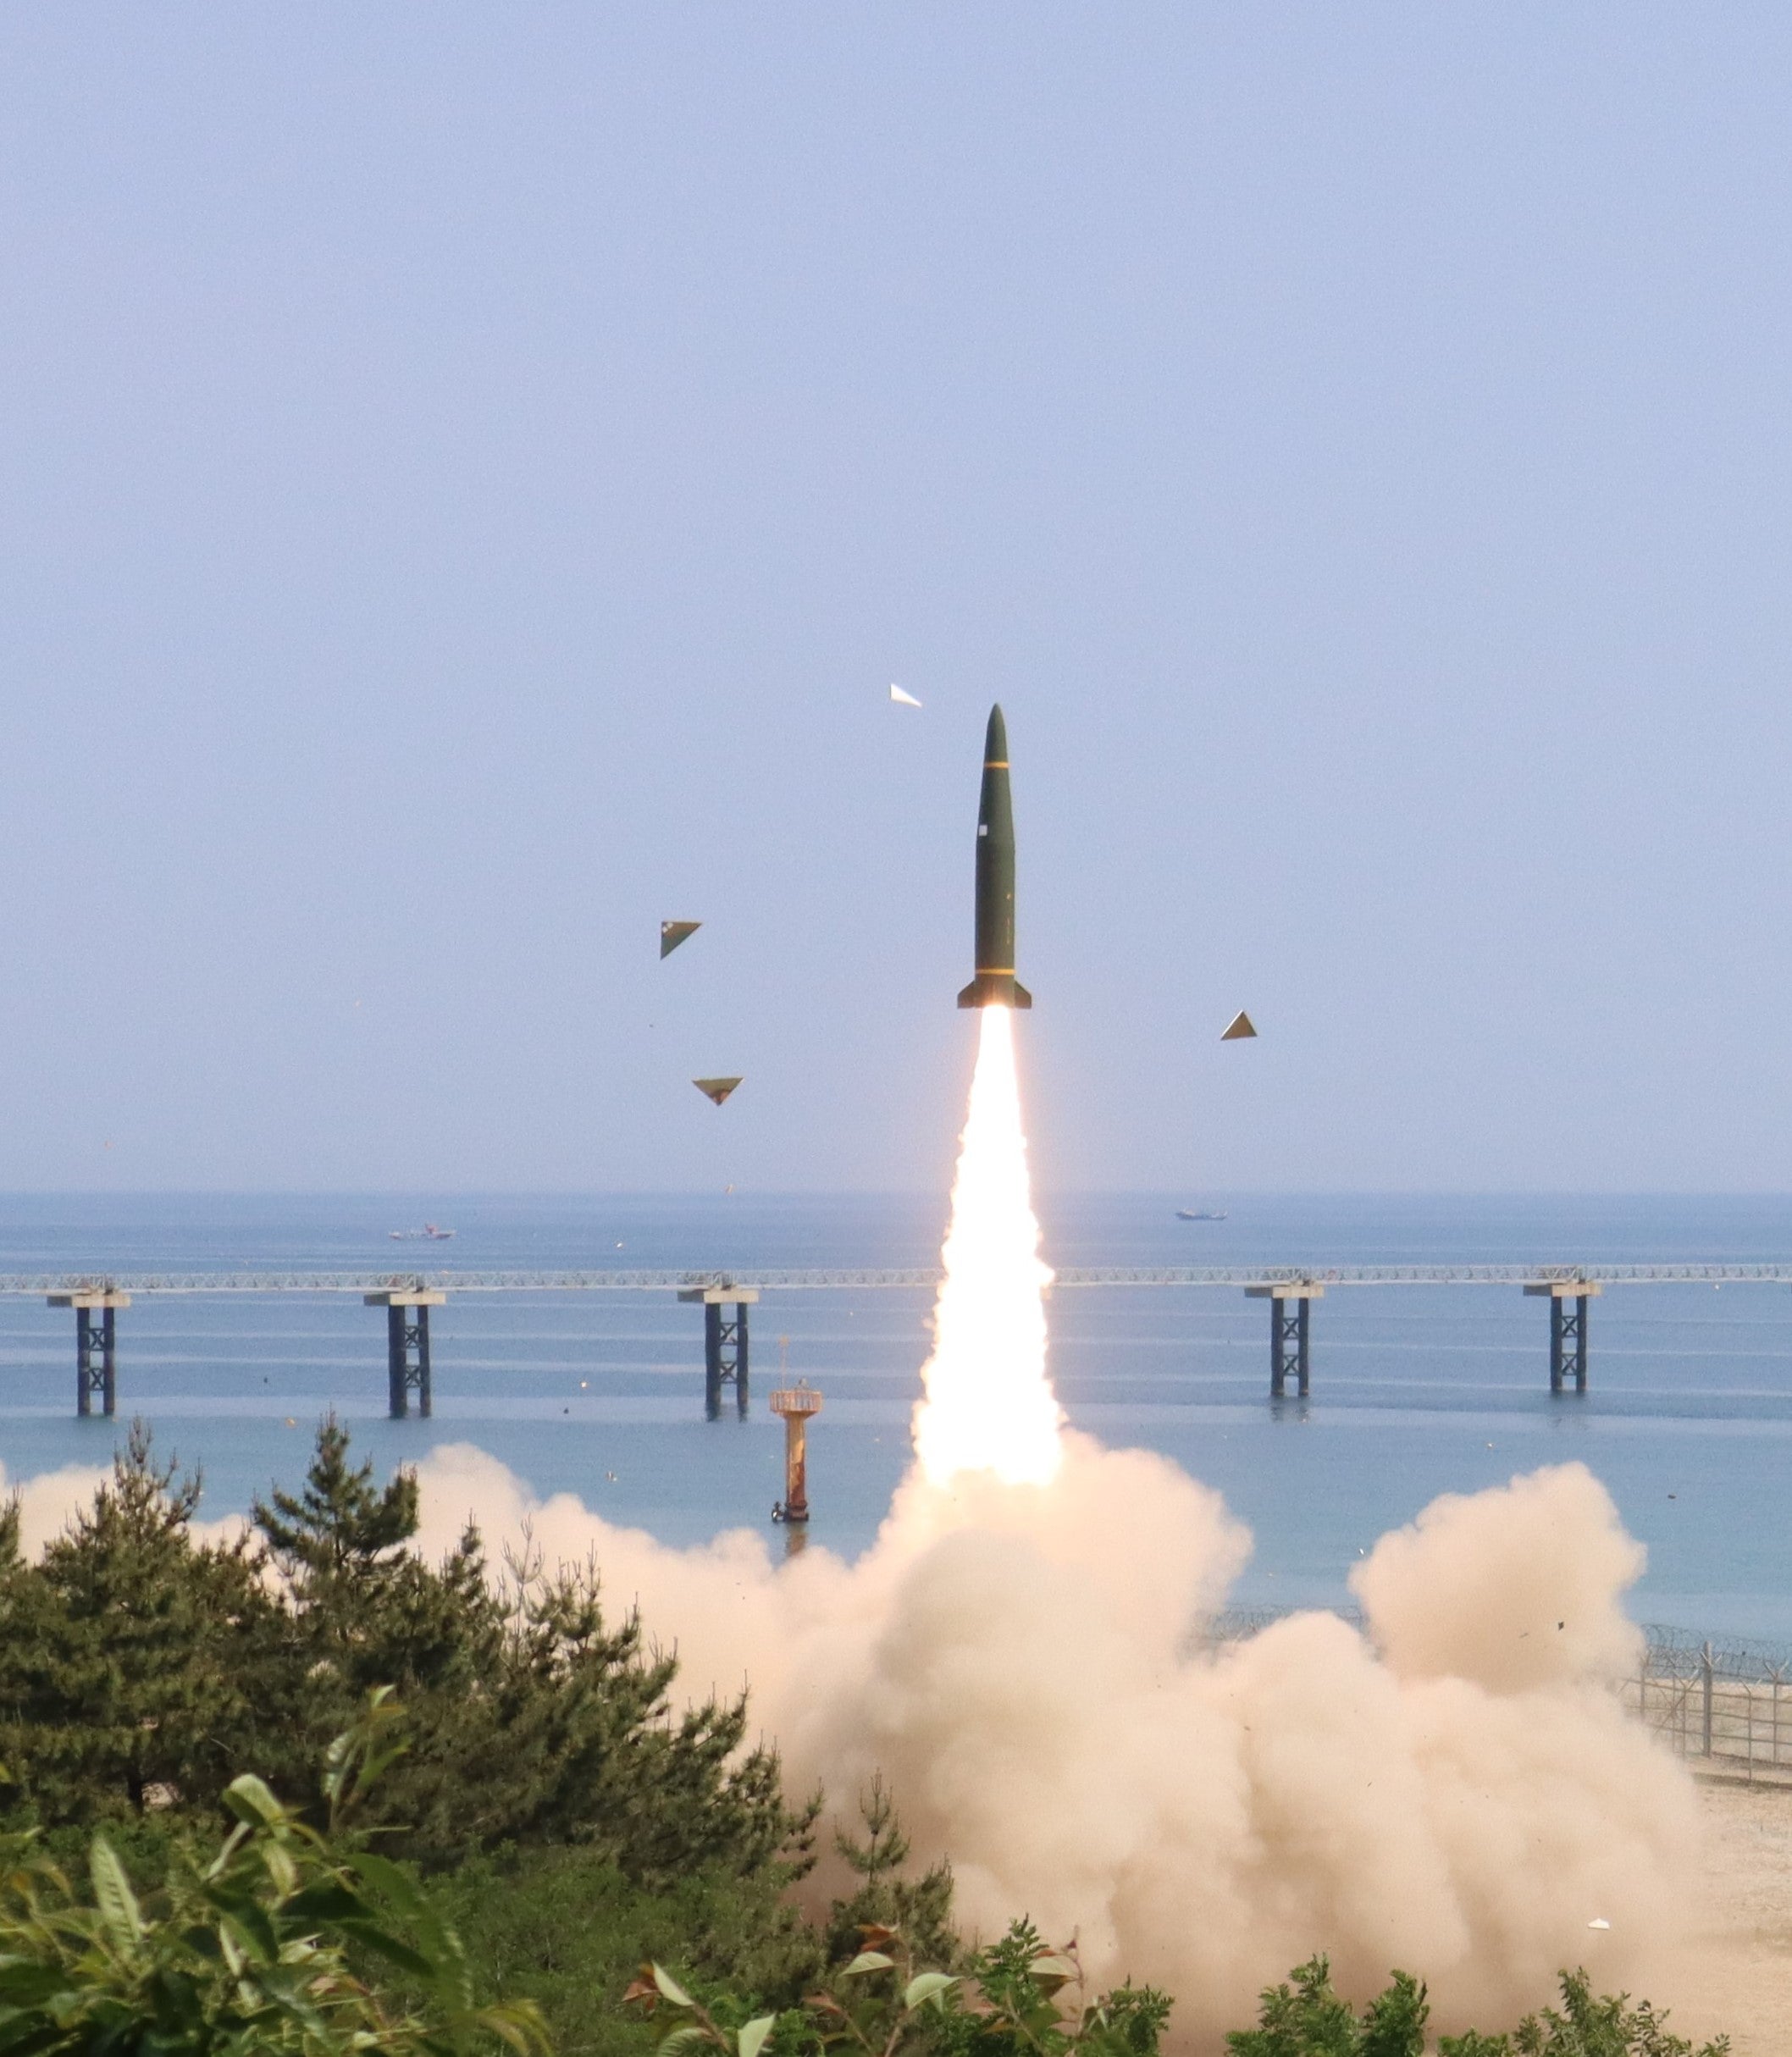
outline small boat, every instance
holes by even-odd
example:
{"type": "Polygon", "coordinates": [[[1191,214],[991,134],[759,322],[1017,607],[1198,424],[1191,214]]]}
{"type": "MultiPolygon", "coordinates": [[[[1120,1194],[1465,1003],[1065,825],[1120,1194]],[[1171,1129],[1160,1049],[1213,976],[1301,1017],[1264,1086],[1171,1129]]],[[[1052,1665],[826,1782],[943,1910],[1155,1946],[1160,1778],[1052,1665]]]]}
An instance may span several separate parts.
{"type": "Polygon", "coordinates": [[[422,1228],[391,1230],[388,1232],[390,1240],[452,1240],[457,1232],[454,1229],[440,1227],[432,1223],[426,1223],[422,1228]]]}
{"type": "Polygon", "coordinates": [[[1181,1220],[1192,1222],[1203,1221],[1222,1221],[1229,1218],[1224,1211],[1201,1211],[1178,1208],[1175,1212],[1175,1218],[1181,1220]]]}

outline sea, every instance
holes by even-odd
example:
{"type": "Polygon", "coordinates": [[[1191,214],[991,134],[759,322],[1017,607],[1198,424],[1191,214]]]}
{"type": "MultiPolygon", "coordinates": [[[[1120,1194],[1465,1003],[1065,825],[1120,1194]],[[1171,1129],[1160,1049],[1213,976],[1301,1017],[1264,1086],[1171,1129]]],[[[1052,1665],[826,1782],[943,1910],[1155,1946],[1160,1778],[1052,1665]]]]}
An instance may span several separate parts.
{"type": "MultiPolygon", "coordinates": [[[[1070,1422],[1109,1444],[1155,1449],[1220,1491],[1256,1540],[1231,1601],[1241,1609],[1347,1605],[1349,1573],[1385,1531],[1411,1521],[1434,1496],[1484,1489],[1544,1464],[1581,1461],[1601,1478],[1649,1560],[1631,1604],[1638,1619],[1771,1652],[1792,1645],[1792,1287],[1734,1285],[1611,1286],[1590,1306],[1588,1393],[1549,1394],[1547,1305],[1509,1286],[1335,1288],[1313,1307],[1310,1397],[1269,1401],[1268,1308],[1233,1289],[1060,1287],[1049,1299],[1050,1372],[1070,1422]]],[[[73,1316],[31,1297],[0,1297],[0,1457],[8,1480],[108,1460],[135,1418],[149,1424],[158,1451],[201,1473],[206,1516],[240,1510],[302,1474],[318,1421],[332,1409],[382,1475],[445,1443],[478,1445],[542,1496],[570,1491],[607,1518],[685,1546],[744,1526],[786,1547],[769,1514],[782,1490],[782,1426],[765,1402],[780,1376],[808,1380],[826,1402],[810,1434],[809,1546],[856,1556],[871,1542],[909,1458],[908,1425],[929,1342],[930,1292],[863,1289],[769,1291],[750,1313],[749,1413],[705,1418],[701,1310],[662,1293],[452,1294],[433,1317],[434,1418],[387,1418],[384,1314],[352,1295],[141,1296],[119,1316],[117,1420],[75,1417],[73,1316]]],[[[944,1198],[735,1193],[679,1196],[0,1196],[0,1273],[915,1267],[937,1263],[944,1198]],[[429,1219],[456,1230],[450,1241],[392,1241],[429,1219]]],[[[1045,1259],[1056,1265],[1751,1263],[1792,1256],[1792,1197],[1268,1197],[1205,1192],[1048,1197],[1040,1203],[1045,1259]],[[1225,1218],[1183,1222],[1179,1206],[1225,1218]]]]}

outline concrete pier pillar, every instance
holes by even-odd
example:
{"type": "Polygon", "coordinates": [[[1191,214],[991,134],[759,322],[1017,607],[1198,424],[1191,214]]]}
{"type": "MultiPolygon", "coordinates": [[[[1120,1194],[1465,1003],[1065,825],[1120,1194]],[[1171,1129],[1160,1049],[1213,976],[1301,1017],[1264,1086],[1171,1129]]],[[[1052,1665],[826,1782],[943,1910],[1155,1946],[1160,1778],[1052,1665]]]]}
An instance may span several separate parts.
{"type": "Polygon", "coordinates": [[[78,1417],[91,1417],[96,1394],[100,1397],[102,1415],[109,1418],[116,1414],[116,1312],[130,1304],[130,1294],[102,1288],[48,1295],[47,1304],[53,1308],[74,1308],[76,1318],[77,1380],[76,1396],[78,1417]]]}
{"type": "Polygon", "coordinates": [[[1599,1283],[1578,1279],[1526,1285],[1523,1290],[1527,1297],[1547,1297],[1551,1303],[1550,1389],[1552,1394],[1562,1394],[1571,1380],[1576,1393],[1585,1394],[1588,1381],[1588,1306],[1590,1299],[1601,1294],[1599,1283]]]}
{"type": "Polygon", "coordinates": [[[705,1306],[705,1412],[711,1421],[721,1418],[723,1387],[731,1384],[734,1386],[738,1418],[745,1419],[749,1413],[749,1308],[758,1302],[758,1290],[725,1285],[680,1290],[679,1301],[705,1306]]]}
{"type": "Polygon", "coordinates": [[[408,1418],[410,1392],[417,1392],[419,1418],[430,1418],[433,1407],[429,1309],[445,1304],[446,1292],[416,1287],[389,1289],[363,1295],[364,1305],[385,1308],[387,1313],[389,1414],[393,1420],[408,1418]]]}
{"type": "Polygon", "coordinates": [[[1270,1311],[1270,1395],[1273,1400],[1284,1397],[1291,1377],[1299,1397],[1308,1397],[1310,1387],[1310,1303],[1324,1295],[1324,1286],[1307,1281],[1291,1281],[1246,1288],[1247,1297],[1269,1300],[1270,1311]]]}

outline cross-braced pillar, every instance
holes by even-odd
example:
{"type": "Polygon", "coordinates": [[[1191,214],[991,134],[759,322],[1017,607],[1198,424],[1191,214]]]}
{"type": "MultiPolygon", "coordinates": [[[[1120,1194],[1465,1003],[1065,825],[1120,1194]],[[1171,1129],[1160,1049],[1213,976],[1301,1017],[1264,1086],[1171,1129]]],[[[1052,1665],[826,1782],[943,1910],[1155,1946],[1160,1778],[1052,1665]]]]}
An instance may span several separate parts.
{"type": "Polygon", "coordinates": [[[1572,1383],[1576,1393],[1585,1394],[1588,1382],[1588,1313],[1590,1299],[1601,1294],[1599,1284],[1580,1279],[1525,1286],[1526,1297],[1547,1297],[1551,1302],[1550,1392],[1559,1396],[1572,1383]]]}
{"type": "Polygon", "coordinates": [[[1304,1280],[1246,1288],[1247,1297],[1269,1300],[1270,1311],[1270,1395],[1273,1400],[1284,1397],[1291,1379],[1299,1397],[1308,1397],[1310,1387],[1310,1303],[1324,1295],[1324,1287],[1304,1280]]]}
{"type": "Polygon", "coordinates": [[[749,1308],[758,1300],[757,1290],[724,1286],[681,1290],[680,1301],[703,1304],[705,1311],[705,1412],[711,1421],[721,1418],[724,1386],[733,1385],[738,1417],[744,1420],[749,1414],[749,1308]]]}
{"type": "Polygon", "coordinates": [[[389,1414],[393,1420],[407,1418],[411,1393],[417,1393],[418,1418],[429,1418],[433,1411],[429,1309],[445,1303],[446,1293],[419,1288],[395,1289],[364,1295],[364,1304],[386,1308],[388,1320],[389,1414]]]}
{"type": "Polygon", "coordinates": [[[116,1310],[131,1304],[130,1294],[103,1288],[49,1296],[48,1303],[53,1308],[73,1308],[76,1319],[77,1414],[90,1418],[97,1396],[101,1414],[109,1418],[116,1414],[116,1310]]]}

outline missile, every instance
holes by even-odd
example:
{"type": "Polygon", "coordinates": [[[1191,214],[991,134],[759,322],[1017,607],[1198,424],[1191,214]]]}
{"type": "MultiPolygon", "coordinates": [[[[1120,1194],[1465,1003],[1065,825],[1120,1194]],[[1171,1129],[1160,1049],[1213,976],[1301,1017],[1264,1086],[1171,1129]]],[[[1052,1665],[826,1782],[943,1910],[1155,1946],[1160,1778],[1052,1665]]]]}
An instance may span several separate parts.
{"type": "Polygon", "coordinates": [[[1005,722],[999,704],[992,709],[987,725],[981,790],[975,865],[975,977],[957,996],[960,1008],[1032,1008],[1032,996],[1015,977],[1015,843],[1005,722]]]}

